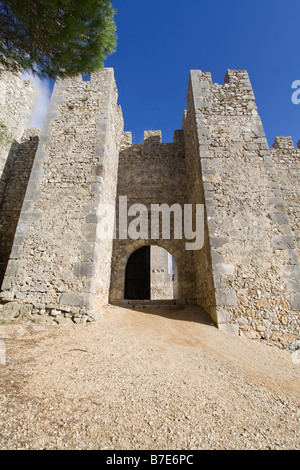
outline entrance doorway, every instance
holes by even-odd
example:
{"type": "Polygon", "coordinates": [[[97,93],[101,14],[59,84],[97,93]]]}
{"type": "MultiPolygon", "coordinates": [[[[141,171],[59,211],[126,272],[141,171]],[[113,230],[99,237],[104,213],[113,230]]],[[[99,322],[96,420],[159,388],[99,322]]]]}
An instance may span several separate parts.
{"type": "Polygon", "coordinates": [[[124,299],[141,299],[146,300],[150,299],[150,246],[146,246],[139,249],[132,253],[128,260],[126,267],[125,278],[125,292],[124,299]]]}
{"type": "Polygon", "coordinates": [[[158,246],[145,246],[132,253],[128,259],[125,271],[125,282],[124,299],[133,300],[172,300],[178,297],[178,281],[176,264],[174,259],[168,251],[158,246]]]}

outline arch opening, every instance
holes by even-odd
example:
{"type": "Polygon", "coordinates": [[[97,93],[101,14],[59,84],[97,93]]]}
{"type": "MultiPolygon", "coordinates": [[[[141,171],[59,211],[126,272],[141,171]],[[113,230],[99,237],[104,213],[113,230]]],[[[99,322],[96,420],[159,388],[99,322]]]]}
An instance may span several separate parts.
{"type": "Polygon", "coordinates": [[[133,252],[128,258],[125,270],[124,300],[172,300],[178,298],[178,279],[176,262],[171,254],[164,248],[154,245],[148,245],[140,248],[133,252]]]}

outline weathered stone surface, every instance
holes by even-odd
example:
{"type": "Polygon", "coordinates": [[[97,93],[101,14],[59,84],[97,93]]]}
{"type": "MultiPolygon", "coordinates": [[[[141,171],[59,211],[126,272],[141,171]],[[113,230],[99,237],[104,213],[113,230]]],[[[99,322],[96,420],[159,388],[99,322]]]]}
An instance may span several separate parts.
{"type": "Polygon", "coordinates": [[[220,323],[223,323],[220,305],[225,304],[229,314],[226,321],[231,324],[237,323],[242,333],[249,328],[253,337],[268,336],[268,340],[276,342],[274,329],[281,327],[282,310],[286,315],[287,321],[286,326],[292,334],[299,334],[299,318],[291,315],[289,291],[297,293],[299,284],[296,278],[298,272],[299,234],[299,150],[295,150],[289,139],[278,138],[274,150],[268,148],[262,124],[258,115],[250,82],[247,72],[230,70],[226,73],[225,86],[214,84],[201,71],[193,70],[190,74],[190,81],[187,96],[187,109],[183,121],[185,139],[187,172],[194,200],[200,202],[203,193],[208,220],[206,241],[222,258],[222,262],[213,254],[211,267],[205,249],[195,254],[197,278],[200,284],[205,280],[209,287],[206,291],[206,296],[198,296],[198,300],[210,311],[210,302],[215,302],[220,313],[220,323]],[[259,320],[258,311],[263,314],[266,309],[273,314],[272,321],[266,318],[264,324],[259,320]],[[216,296],[208,295],[215,288],[216,296]],[[237,299],[230,292],[238,292],[237,299]],[[206,99],[210,102],[209,107],[204,104],[206,99]],[[207,140],[205,148],[203,138],[207,140]]]}
{"type": "MultiPolygon", "coordinates": [[[[184,140],[178,138],[179,133],[182,137],[182,131],[177,131],[175,141],[171,143],[161,143],[161,131],[144,131],[144,144],[131,144],[131,138],[127,140],[127,133],[123,139],[119,159],[119,176],[117,191],[118,196],[127,196],[127,207],[140,202],[147,208],[149,220],[152,214],[152,204],[166,204],[170,207],[174,204],[180,204],[180,210],[183,215],[183,206],[189,202],[187,191],[186,171],[184,156],[184,140]]],[[[117,236],[113,243],[112,270],[113,274],[110,290],[110,301],[124,300],[124,276],[126,265],[129,255],[139,248],[145,245],[151,245],[151,297],[154,301],[159,296],[164,299],[176,297],[187,302],[195,301],[195,283],[193,254],[185,249],[186,240],[183,233],[182,239],[173,239],[174,222],[171,217],[171,240],[162,238],[162,234],[158,233],[158,239],[151,239],[151,222],[149,225],[148,238],[135,240],[129,239],[120,239],[117,231],[117,236]],[[173,273],[174,282],[168,266],[167,251],[174,256],[176,267],[173,273]],[[177,277],[181,279],[177,285],[177,277]]],[[[116,208],[116,225],[119,229],[119,204],[116,208]]]]}
{"type": "Polygon", "coordinates": [[[236,307],[238,304],[237,297],[235,291],[228,289],[216,289],[216,295],[215,293],[216,299],[216,303],[221,306],[236,307]]]}
{"type": "Polygon", "coordinates": [[[12,321],[17,318],[27,319],[31,314],[32,306],[32,305],[20,303],[18,302],[10,302],[8,303],[0,306],[0,317],[2,321],[12,321]]]}
{"type": "Polygon", "coordinates": [[[295,248],[295,243],[293,238],[289,236],[274,236],[271,242],[273,248],[282,250],[287,249],[291,249],[295,248]]]}
{"type": "Polygon", "coordinates": [[[85,294],[81,293],[82,294],[74,293],[69,293],[65,294],[62,294],[60,301],[60,304],[64,306],[69,306],[67,305],[74,306],[90,306],[91,301],[91,297],[89,294],[85,294]]]}
{"type": "Polygon", "coordinates": [[[243,70],[228,70],[223,85],[213,83],[211,75],[197,70],[191,70],[187,94],[187,109],[184,113],[181,129],[175,131],[173,142],[163,144],[160,130],[145,131],[143,143],[132,143],[131,132],[123,132],[122,112],[117,103],[117,91],[112,68],[91,75],[89,83],[77,77],[56,82],[41,137],[36,130],[24,131],[35,99],[35,89],[29,84],[21,85],[19,78],[6,75],[0,82],[0,99],[5,105],[0,116],[16,142],[13,146],[7,143],[0,148],[0,166],[2,173],[0,184],[0,276],[5,275],[0,298],[7,303],[1,311],[11,317],[20,310],[14,303],[28,305],[25,315],[34,307],[33,316],[43,318],[50,314],[52,323],[66,318],[78,323],[90,321],[107,301],[123,300],[126,263],[131,253],[148,244],[153,245],[152,276],[154,297],[174,295],[184,303],[196,303],[205,309],[220,329],[245,335],[272,344],[289,345],[299,337],[300,247],[299,175],[300,149],[295,149],[291,137],[277,137],[271,150],[268,146],[247,72],[243,70]],[[152,204],[192,204],[204,207],[203,246],[195,251],[187,251],[184,237],[163,238],[160,231],[152,241],[147,237],[135,239],[118,236],[118,196],[127,196],[127,205],[143,204],[149,212],[152,204]],[[105,205],[116,211],[116,233],[112,224],[107,228],[109,237],[100,237],[105,217],[100,210],[105,205]],[[176,265],[171,275],[165,256],[157,254],[160,246],[173,255],[176,265]]]}
{"type": "MultiPolygon", "coordinates": [[[[15,225],[9,234],[5,226],[7,237],[13,240],[14,232],[23,238],[22,244],[15,244],[12,249],[7,248],[7,258],[11,250],[11,256],[6,272],[5,287],[12,292],[15,297],[26,302],[65,305],[69,294],[70,306],[86,305],[84,293],[93,291],[95,297],[106,304],[108,297],[108,286],[103,283],[98,273],[100,269],[103,277],[110,278],[112,242],[105,242],[99,244],[97,240],[97,228],[98,224],[97,209],[102,202],[115,204],[119,149],[123,126],[122,114],[117,102],[117,93],[112,69],[105,69],[91,78],[90,82],[74,79],[58,80],[54,89],[40,142],[33,152],[33,141],[28,142],[28,157],[25,152],[25,146],[20,152],[20,166],[14,165],[16,174],[10,188],[6,193],[4,203],[8,209],[0,213],[7,225],[9,221],[9,210],[13,207],[15,225]],[[17,193],[15,183],[21,174],[23,190],[27,191],[23,198],[17,193]],[[14,201],[16,198],[21,205],[25,196],[25,203],[20,216],[16,215],[14,201]],[[87,251],[81,249],[86,241],[90,245],[87,251]],[[22,290],[25,283],[28,287],[26,292],[22,290]],[[90,254],[86,259],[85,251],[90,254]],[[97,280],[91,285],[92,278],[97,280]],[[101,145],[101,157],[98,150],[101,145]],[[104,173],[104,164],[108,172],[104,173]]],[[[5,236],[0,241],[5,243],[5,236]]]]}
{"type": "Polygon", "coordinates": [[[291,309],[294,311],[300,311],[300,293],[296,293],[291,295],[291,309]]]}
{"type": "Polygon", "coordinates": [[[297,265],[287,265],[289,266],[284,266],[281,271],[281,276],[285,279],[296,279],[300,280],[300,267],[297,265]]]}

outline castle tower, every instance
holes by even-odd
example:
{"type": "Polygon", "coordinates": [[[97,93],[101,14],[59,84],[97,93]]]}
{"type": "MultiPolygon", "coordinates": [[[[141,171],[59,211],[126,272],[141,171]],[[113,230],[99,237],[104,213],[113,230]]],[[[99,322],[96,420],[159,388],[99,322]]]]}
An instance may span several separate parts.
{"type": "MultiPolygon", "coordinates": [[[[274,341],[288,339],[291,343],[298,338],[300,323],[299,310],[300,272],[295,250],[299,237],[298,229],[291,230],[291,226],[297,225],[297,219],[289,220],[287,209],[289,205],[288,193],[285,189],[285,178],[280,167],[276,165],[276,152],[269,149],[261,121],[257,111],[253,92],[247,72],[230,70],[226,74],[224,85],[213,84],[210,74],[199,71],[191,71],[187,97],[187,112],[184,117],[183,124],[186,153],[187,178],[190,182],[191,197],[195,203],[204,203],[206,212],[206,228],[204,249],[194,253],[195,258],[197,302],[204,306],[219,327],[227,331],[242,331],[247,335],[274,341]]],[[[294,168],[285,172],[294,172],[294,184],[299,175],[299,154],[293,158],[294,168]]],[[[295,155],[295,150],[290,148],[288,154],[295,155]]],[[[295,202],[299,196],[294,188],[295,202]]]]}
{"type": "MultiPolygon", "coordinates": [[[[254,95],[247,71],[228,70],[223,85],[213,83],[210,74],[195,70],[191,71],[187,94],[187,109],[184,113],[181,129],[174,132],[173,142],[163,144],[160,131],[145,131],[143,144],[132,143],[131,134],[123,131],[122,111],[117,104],[117,91],[112,69],[104,69],[86,82],[80,78],[60,80],[56,83],[34,161],[25,195],[2,287],[1,297],[3,302],[15,301],[28,304],[41,311],[70,314],[76,322],[93,318],[103,304],[123,302],[126,297],[126,269],[131,257],[141,249],[147,266],[151,269],[149,250],[164,249],[173,256],[176,263],[176,302],[183,304],[197,304],[207,311],[218,328],[234,334],[238,333],[274,344],[291,345],[299,338],[300,322],[299,216],[299,149],[295,149],[290,139],[277,136],[273,149],[269,148],[255,102],[254,95]],[[185,206],[203,208],[202,245],[188,250],[186,237],[174,235],[185,206]],[[172,214],[169,238],[164,236],[158,222],[153,223],[152,214],[162,205],[167,206],[172,214]],[[149,224],[146,231],[137,232],[145,222],[149,224]],[[134,217],[136,212],[140,213],[139,224],[134,217]],[[107,237],[99,236],[104,227],[107,237]]],[[[161,288],[167,277],[157,276],[157,293],[161,288]]],[[[166,273],[160,257],[156,274],[166,273]]]]}
{"type": "Polygon", "coordinates": [[[14,243],[3,284],[2,299],[22,301],[42,308],[70,309],[81,316],[89,313],[99,303],[107,302],[110,277],[112,239],[102,240],[100,246],[96,235],[98,222],[97,210],[100,204],[115,204],[119,148],[123,125],[122,113],[117,103],[117,92],[112,69],[105,69],[99,73],[92,75],[90,81],[84,81],[79,77],[75,79],[58,80],[55,86],[41,136],[15,236],[14,243]]]}

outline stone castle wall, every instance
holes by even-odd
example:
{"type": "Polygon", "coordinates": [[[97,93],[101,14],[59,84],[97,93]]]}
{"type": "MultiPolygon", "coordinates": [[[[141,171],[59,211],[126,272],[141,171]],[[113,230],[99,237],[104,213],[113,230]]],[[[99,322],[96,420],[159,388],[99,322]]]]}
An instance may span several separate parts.
{"type": "MultiPolygon", "coordinates": [[[[117,232],[114,242],[112,265],[112,272],[110,300],[115,302],[124,298],[124,272],[129,255],[142,246],[150,244],[155,244],[165,249],[174,256],[178,270],[178,298],[184,302],[195,302],[195,291],[193,257],[191,252],[185,250],[185,239],[162,239],[161,232],[157,240],[151,240],[151,204],[166,204],[170,207],[174,204],[178,204],[182,207],[188,203],[186,188],[186,172],[182,131],[174,131],[174,143],[161,143],[161,131],[145,131],[143,144],[131,144],[131,134],[125,133],[119,160],[119,172],[117,196],[127,196],[128,208],[134,204],[142,204],[147,208],[149,220],[148,226],[149,228],[148,237],[135,240],[128,238],[120,240],[117,232]]],[[[116,209],[116,224],[119,228],[119,205],[116,209]]],[[[173,219],[171,215],[171,234],[173,238],[173,219]]],[[[128,226],[135,217],[128,217],[128,226]]]]}
{"type": "Polygon", "coordinates": [[[14,241],[15,234],[21,211],[28,183],[31,173],[33,163],[39,140],[39,130],[35,129],[26,130],[21,139],[20,143],[15,142],[12,147],[10,154],[10,170],[6,175],[6,183],[0,204],[0,284],[2,284],[3,279],[14,241]]]}
{"type": "Polygon", "coordinates": [[[12,247],[14,237],[27,185],[29,178],[38,140],[39,131],[35,130],[27,131],[38,96],[38,91],[31,81],[22,81],[21,74],[14,74],[0,70],[0,284],[2,284],[4,274],[12,247]]]}
{"type": "MultiPolygon", "coordinates": [[[[293,345],[299,337],[300,323],[299,217],[299,152],[288,138],[277,137],[273,149],[269,148],[257,109],[251,84],[246,71],[229,70],[222,85],[213,83],[210,74],[191,70],[187,94],[187,109],[184,113],[181,130],[175,131],[173,143],[161,143],[161,131],[145,131],[144,144],[131,144],[131,133],[123,132],[122,112],[117,103],[117,90],[112,69],[104,69],[86,82],[79,77],[56,82],[43,131],[39,140],[32,135],[14,150],[10,184],[5,185],[5,196],[2,200],[2,225],[8,229],[2,231],[1,247],[6,261],[11,250],[1,292],[2,302],[15,301],[32,305],[36,311],[73,317],[76,322],[93,318],[104,303],[123,301],[126,263],[131,253],[145,245],[161,246],[174,256],[178,281],[176,297],[180,303],[196,303],[205,309],[220,329],[281,346],[293,345]],[[164,239],[160,230],[156,238],[120,236],[119,200],[126,195],[127,209],[134,204],[143,204],[151,228],[152,204],[204,205],[204,246],[199,250],[186,250],[186,238],[178,238],[164,239]],[[116,211],[115,226],[107,225],[101,210],[106,204],[112,214],[116,211]],[[17,196],[18,201],[11,221],[9,213],[17,196]],[[104,226],[107,232],[105,238],[98,236],[104,226]],[[16,225],[14,244],[11,238],[16,225]],[[12,190],[15,183],[19,185],[17,191],[12,190]]],[[[128,214],[128,224],[136,218],[136,214],[128,214]]]]}
{"type": "MultiPolygon", "coordinates": [[[[197,151],[191,150],[190,165],[194,169],[198,168],[198,179],[203,181],[202,188],[207,217],[207,253],[205,263],[211,256],[211,266],[209,284],[209,302],[206,307],[220,328],[233,331],[238,329],[249,337],[261,337],[270,342],[284,341],[291,342],[298,337],[300,324],[297,282],[299,278],[299,266],[290,262],[290,250],[294,248],[295,241],[290,229],[286,225],[284,231],[278,219],[280,213],[286,215],[286,209],[272,158],[272,152],[268,146],[256,106],[253,91],[246,71],[228,71],[223,85],[213,84],[210,75],[192,70],[187,98],[188,109],[184,126],[186,145],[192,145],[186,140],[192,131],[198,142],[193,144],[197,151]]],[[[205,257],[204,251],[196,263],[197,285],[198,293],[204,275],[199,267],[201,257],[205,257]]],[[[193,190],[197,197],[198,190],[196,178],[193,190]]]]}
{"type": "Polygon", "coordinates": [[[21,300],[42,309],[72,311],[79,315],[89,314],[98,301],[107,303],[110,274],[112,242],[108,240],[99,246],[96,234],[98,225],[97,212],[100,202],[115,203],[118,162],[118,147],[123,127],[123,121],[121,111],[117,104],[117,92],[112,68],[106,69],[98,74],[92,75],[89,83],[80,78],[57,81],[55,87],[34,162],[30,179],[25,196],[22,212],[16,232],[16,237],[3,285],[2,298],[8,300],[21,300]]]}
{"type": "Polygon", "coordinates": [[[22,137],[24,132],[28,127],[36,104],[39,92],[31,81],[21,81],[21,74],[14,74],[0,70],[0,202],[13,165],[13,154],[8,159],[12,144],[20,143],[22,137]]]}
{"type": "MultiPolygon", "coordinates": [[[[295,248],[298,256],[298,261],[300,257],[300,187],[299,183],[300,165],[300,140],[298,144],[299,149],[295,149],[291,137],[276,137],[271,154],[277,173],[278,186],[279,186],[286,210],[286,215],[279,218],[281,225],[290,226],[296,246],[295,248]]],[[[296,264],[297,256],[293,249],[291,249],[289,255],[294,261],[296,264]]]]}

